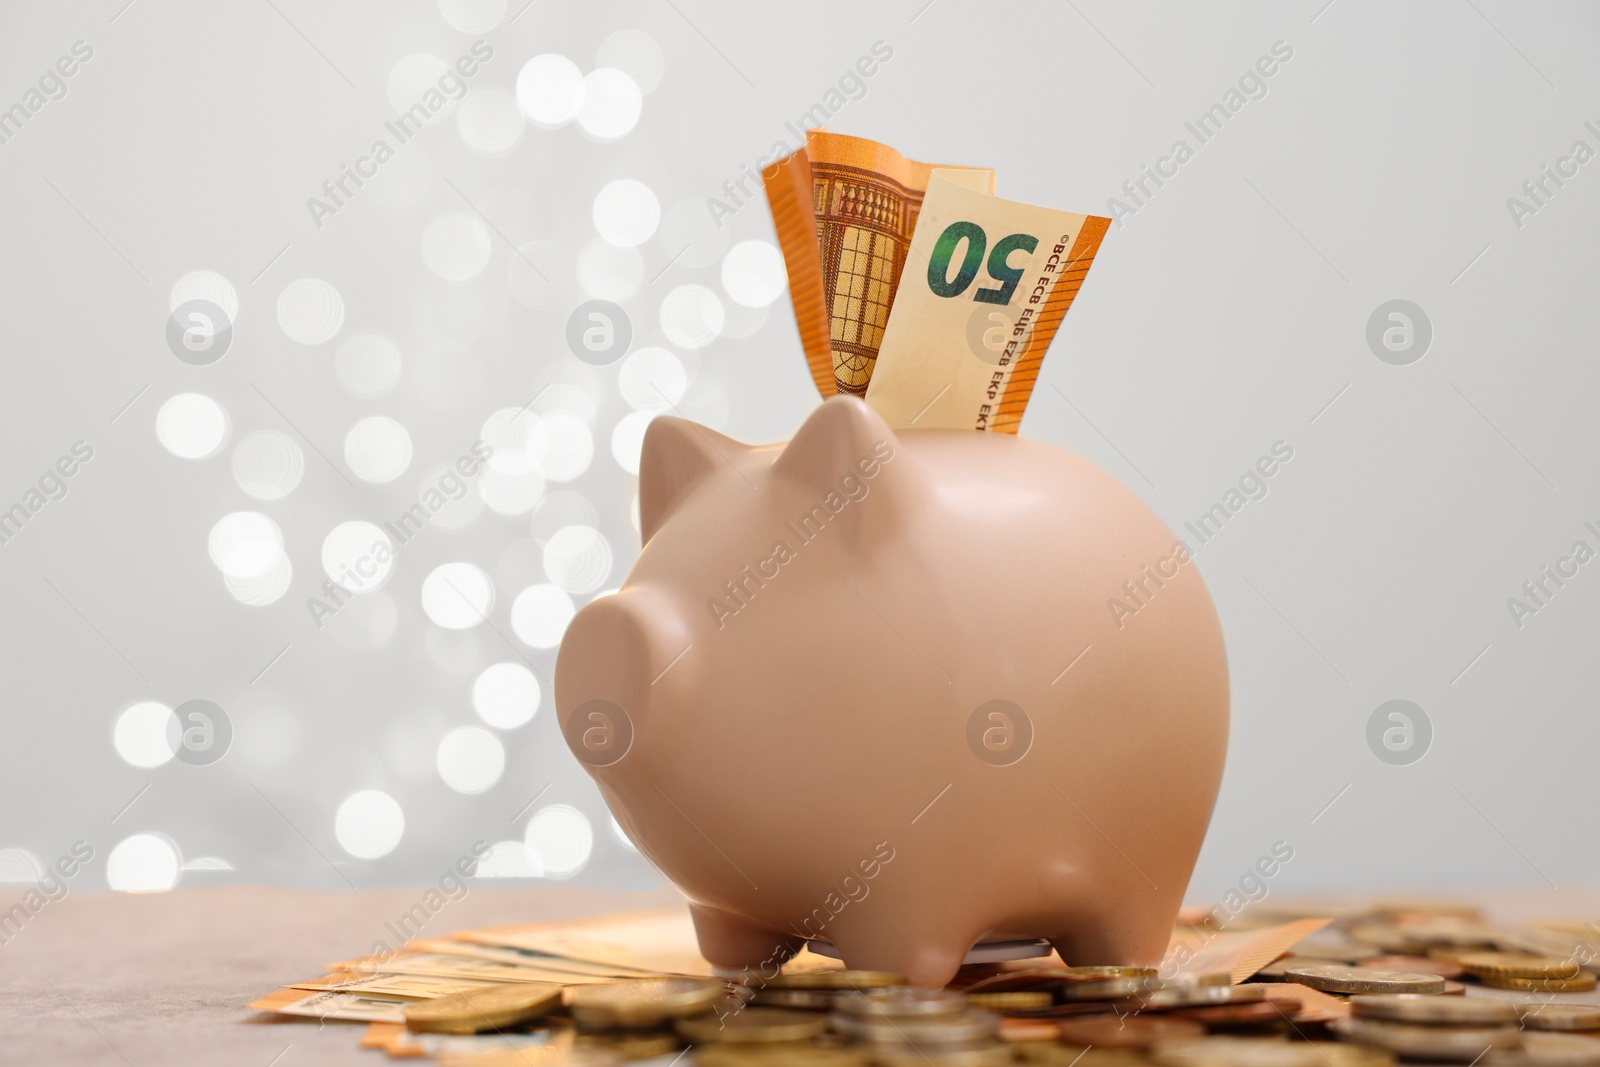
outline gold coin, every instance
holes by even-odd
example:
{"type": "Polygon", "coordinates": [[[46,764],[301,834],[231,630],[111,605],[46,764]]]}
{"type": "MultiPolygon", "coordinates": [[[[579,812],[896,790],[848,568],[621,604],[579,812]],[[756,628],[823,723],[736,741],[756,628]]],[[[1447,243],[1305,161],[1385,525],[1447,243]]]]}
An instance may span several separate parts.
{"type": "Polygon", "coordinates": [[[1563,1004],[1532,1002],[1521,1002],[1513,1005],[1520,1014],[1522,1024],[1526,1029],[1546,1031],[1573,1031],[1600,1030],[1600,1006],[1581,1004],[1563,1004]]]}
{"type": "Polygon", "coordinates": [[[994,1039],[999,1029],[1000,1017],[988,1011],[968,1010],[956,1014],[924,1017],[856,1017],[835,1012],[829,1019],[833,1029],[851,1040],[873,1045],[951,1046],[983,1043],[994,1039]]]}
{"type": "Polygon", "coordinates": [[[779,974],[775,978],[750,983],[752,989],[785,990],[814,990],[829,991],[862,990],[902,986],[907,983],[906,976],[885,972],[854,970],[838,970],[807,973],[779,974]]]}
{"type": "Polygon", "coordinates": [[[1041,1042],[1056,1042],[1060,1035],[1057,1021],[1051,1018],[1032,1015],[1005,1015],[1001,1019],[997,1036],[1002,1041],[1012,1043],[1041,1042]]]}
{"type": "Polygon", "coordinates": [[[1508,1002],[1484,997],[1449,997],[1419,994],[1355,995],[1349,1000],[1354,1016],[1422,1024],[1464,1026],[1497,1026],[1517,1023],[1517,1013],[1508,1002]]]}
{"type": "Polygon", "coordinates": [[[1555,993],[1564,992],[1583,992],[1595,989],[1597,983],[1594,974],[1581,973],[1575,977],[1567,978],[1552,977],[1548,978],[1512,977],[1493,975],[1480,975],[1479,980],[1482,984],[1497,988],[1533,992],[1555,993]]]}
{"type": "Polygon", "coordinates": [[[1225,986],[1230,984],[1230,977],[1224,973],[1184,976],[1174,979],[1163,979],[1151,976],[1115,978],[1072,984],[1063,989],[1064,998],[1070,1001],[1115,1000],[1144,996],[1156,991],[1172,988],[1189,988],[1209,986],[1225,986]]]}
{"type": "Polygon", "coordinates": [[[627,1060],[649,1059],[677,1052],[683,1045],[677,1034],[669,1032],[656,1033],[580,1034],[574,1036],[573,1044],[574,1048],[591,1048],[608,1050],[627,1060]]]}
{"type": "Polygon", "coordinates": [[[1028,1012],[1044,1010],[1052,1005],[1053,999],[1050,993],[1045,991],[1014,991],[1010,992],[984,992],[968,994],[968,1001],[971,1007],[1000,1012],[1028,1012]]]}
{"type": "Polygon", "coordinates": [[[668,1020],[702,1014],[711,1010],[725,994],[726,986],[717,980],[684,978],[643,978],[568,987],[566,995],[567,1006],[575,1022],[584,1028],[638,1028],[658,1025],[668,1020]]]}
{"type": "Polygon", "coordinates": [[[498,1047],[490,1051],[475,1050],[468,1052],[441,1051],[438,1055],[438,1067],[620,1067],[622,1062],[619,1056],[609,1049],[592,1048],[582,1049],[563,1045],[555,1046],[538,1046],[498,1047]]]}
{"type": "Polygon", "coordinates": [[[995,1044],[980,1047],[956,1049],[878,1047],[869,1054],[870,1062],[881,1067],[974,1067],[1006,1067],[1013,1062],[1013,1050],[1005,1044],[995,1044]]]}
{"type": "Polygon", "coordinates": [[[1014,1054],[1022,1063],[1043,1065],[1047,1067],[1109,1067],[1146,1067],[1147,1062],[1141,1049],[1104,1047],[1095,1045],[1059,1044],[1049,1041],[1014,1045],[1014,1054]]]}
{"type": "Polygon", "coordinates": [[[827,1017],[815,1012],[769,1007],[749,1007],[721,1015],[708,1014],[678,1019],[675,1025],[680,1035],[696,1045],[717,1042],[732,1044],[764,1044],[805,1041],[822,1034],[828,1027],[827,1017]]]}
{"type": "Polygon", "coordinates": [[[1328,1042],[1290,1041],[1275,1037],[1269,1038],[1212,1036],[1203,1038],[1160,1042],[1149,1051],[1150,1058],[1161,1067],[1385,1067],[1394,1063],[1394,1055],[1375,1049],[1353,1050],[1353,1046],[1343,1046],[1328,1042]]]}
{"type": "Polygon", "coordinates": [[[1491,1067],[1600,1067],[1600,1041],[1579,1035],[1535,1031],[1523,1033],[1521,1050],[1504,1052],[1495,1051],[1486,1056],[1483,1062],[1491,1067]]]}
{"type": "Polygon", "coordinates": [[[812,1011],[829,1011],[833,1006],[835,992],[824,989],[776,989],[765,988],[754,991],[750,1003],[754,1005],[812,1011]]]}
{"type": "Polygon", "coordinates": [[[890,1017],[894,1018],[950,1015],[962,1012],[967,1006],[966,996],[957,992],[902,986],[864,992],[849,991],[838,994],[835,1002],[837,1011],[849,1016],[859,1018],[890,1017]]]}
{"type": "Polygon", "coordinates": [[[1176,986],[1155,990],[1124,1002],[1132,1010],[1157,1010],[1251,1003],[1265,1000],[1265,992],[1258,986],[1223,986],[1217,985],[1197,986],[1176,986]]]}
{"type": "Polygon", "coordinates": [[[1126,978],[1155,977],[1158,973],[1156,968],[1150,967],[1095,965],[1068,967],[1063,969],[1067,978],[1074,981],[1084,981],[1126,978]]]}
{"type": "Polygon", "coordinates": [[[463,1034],[502,1029],[549,1013],[561,1004],[562,986],[552,983],[531,982],[482,987],[445,997],[406,1005],[404,1013],[407,1028],[416,1032],[463,1034]]]}
{"type": "Polygon", "coordinates": [[[694,1061],[701,1067],[865,1067],[866,1058],[859,1049],[822,1047],[812,1044],[802,1044],[767,1046],[714,1043],[696,1047],[692,1054],[694,1061]]]}
{"type": "Polygon", "coordinates": [[[1466,971],[1481,978],[1488,976],[1511,978],[1545,978],[1572,979],[1583,974],[1577,961],[1520,953],[1478,952],[1461,955],[1457,960],[1466,971]]]}
{"type": "Polygon", "coordinates": [[[1285,980],[1327,992],[1348,993],[1414,993],[1437,994],[1444,992],[1445,980],[1435,975],[1403,971],[1390,971],[1356,966],[1314,965],[1285,970],[1285,980]]]}
{"type": "Polygon", "coordinates": [[[1490,1049],[1517,1049],[1520,1044],[1520,1035],[1515,1027],[1480,1027],[1428,1026],[1365,1018],[1349,1018],[1331,1021],[1326,1025],[1342,1039],[1388,1050],[1405,1059],[1450,1060],[1471,1063],[1490,1049]]]}

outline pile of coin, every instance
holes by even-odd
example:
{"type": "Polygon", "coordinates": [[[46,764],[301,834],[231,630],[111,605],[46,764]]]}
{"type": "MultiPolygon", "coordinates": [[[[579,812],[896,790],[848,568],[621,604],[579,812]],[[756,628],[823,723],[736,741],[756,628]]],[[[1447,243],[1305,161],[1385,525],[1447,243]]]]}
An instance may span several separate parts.
{"type": "Polygon", "coordinates": [[[1010,1049],[999,1041],[1000,1015],[970,1006],[964,994],[948,990],[933,990],[901,986],[863,992],[854,991],[838,994],[828,1021],[833,1030],[849,1042],[863,1046],[870,1061],[888,1067],[910,1067],[925,1062],[952,1067],[995,1067],[1010,1061],[1010,1049]]]}
{"type": "MultiPolygon", "coordinates": [[[[625,1067],[827,1067],[1390,1067],[1400,1061],[1506,1067],[1600,1067],[1600,994],[1594,994],[1600,927],[1580,920],[1514,927],[1491,926],[1470,908],[1415,903],[1357,908],[1322,901],[1297,910],[1277,900],[1228,924],[1224,951],[1203,952],[1185,967],[1064,966],[1039,960],[965,965],[947,989],[912,988],[900,974],[798,967],[793,973],[734,981],[650,973],[622,959],[636,976],[562,981],[598,965],[545,952],[538,961],[442,952],[437,943],[368,971],[361,961],[257,1003],[284,1013],[366,1019],[372,1026],[366,1045],[399,1057],[436,1056],[445,1067],[625,1067]],[[1338,918],[1307,936],[1297,919],[1331,914],[1338,918]]],[[[1179,925],[1173,944],[1207,945],[1217,931],[1179,925]]]]}

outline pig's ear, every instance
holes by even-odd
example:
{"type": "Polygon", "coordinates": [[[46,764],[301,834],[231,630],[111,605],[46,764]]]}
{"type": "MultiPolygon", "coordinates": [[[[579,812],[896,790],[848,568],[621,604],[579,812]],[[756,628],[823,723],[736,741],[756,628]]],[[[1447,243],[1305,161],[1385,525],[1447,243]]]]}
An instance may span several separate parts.
{"type": "Polygon", "coordinates": [[[664,416],[652,420],[646,430],[641,451],[639,502],[642,540],[647,543],[663,522],[701,481],[718,468],[738,463],[749,450],[745,445],[689,420],[664,416]]]}
{"type": "Polygon", "coordinates": [[[817,503],[845,520],[843,525],[860,538],[870,529],[887,529],[901,520],[924,496],[920,471],[904,452],[894,432],[877,412],[859,398],[836,395],[814,410],[774,463],[774,474],[813,493],[817,503]]]}

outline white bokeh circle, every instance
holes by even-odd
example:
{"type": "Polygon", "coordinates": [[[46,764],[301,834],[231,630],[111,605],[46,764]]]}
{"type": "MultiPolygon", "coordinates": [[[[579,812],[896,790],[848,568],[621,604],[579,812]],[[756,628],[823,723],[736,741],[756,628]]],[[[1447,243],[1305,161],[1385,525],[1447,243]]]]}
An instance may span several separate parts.
{"type": "Polygon", "coordinates": [[[541,698],[541,691],[538,679],[528,667],[516,662],[500,662],[485,668],[474,681],[471,696],[473,707],[479,718],[489,725],[504,730],[516,729],[530,721],[538,710],[541,698]]]}
{"type": "Polygon", "coordinates": [[[725,319],[725,312],[720,299],[707,287],[692,283],[675,287],[663,299],[660,308],[660,325],[669,340],[683,348],[698,349],[710,344],[721,333],[725,319]]]}
{"type": "Polygon", "coordinates": [[[509,93],[490,89],[472,93],[462,102],[457,114],[457,129],[460,137],[470,150],[479,155],[491,158],[503,157],[515,150],[524,136],[526,123],[514,97],[509,93]]]}
{"type": "Polygon", "coordinates": [[[478,35],[485,34],[499,26],[507,11],[507,0],[437,0],[441,18],[453,29],[464,34],[478,35]]]}
{"type": "Polygon", "coordinates": [[[512,630],[520,640],[534,648],[547,649],[556,647],[576,612],[575,604],[568,593],[552,584],[536,584],[523,589],[513,601],[510,614],[512,630]]]}
{"type": "Polygon", "coordinates": [[[138,833],[125,838],[112,849],[106,861],[106,881],[112,890],[131,893],[163,892],[171,889],[177,884],[183,864],[177,848],[164,836],[152,833],[138,833]]]}
{"type": "Polygon", "coordinates": [[[436,769],[447,786],[456,792],[469,795],[484,792],[498,782],[504,770],[506,760],[505,749],[497,737],[485,728],[478,726],[463,726],[450,731],[440,740],[436,754],[436,769]]]}
{"type": "Polygon", "coordinates": [[[626,72],[613,68],[598,68],[584,77],[575,118],[585,133],[599,141],[614,141],[628,134],[638,122],[642,109],[642,94],[638,85],[626,72]]]}
{"type": "Polygon", "coordinates": [[[401,353],[392,341],[380,334],[364,333],[353,335],[340,345],[334,363],[335,375],[348,393],[359,399],[369,400],[378,399],[388,394],[398,382],[402,371],[401,353]]]}
{"type": "Polygon", "coordinates": [[[645,347],[634,350],[626,358],[618,370],[618,389],[627,405],[634,410],[655,413],[664,412],[676,406],[682,400],[688,385],[688,373],[679,357],[668,349],[657,347],[645,347]]]}
{"type": "Polygon", "coordinates": [[[236,289],[225,276],[211,270],[197,270],[186,273],[175,282],[169,294],[169,311],[176,311],[179,306],[191,300],[205,300],[221,308],[230,321],[237,319],[239,303],[236,289]]]}
{"type": "Polygon", "coordinates": [[[346,464],[357,477],[365,481],[382,484],[392,481],[404,473],[413,459],[413,445],[409,434],[399,422],[385,416],[371,416],[357,422],[347,433],[343,447],[346,464]]]}
{"type": "Polygon", "coordinates": [[[592,217],[597,231],[607,242],[622,247],[636,247],[652,237],[660,223],[661,211],[658,199],[650,188],[636,179],[616,179],[602,187],[593,202],[592,217]]]}
{"type": "Polygon", "coordinates": [[[290,339],[302,344],[313,345],[325,342],[337,334],[342,327],[345,315],[345,306],[341,295],[335,287],[322,279],[306,278],[289,283],[279,295],[276,307],[276,315],[279,326],[290,339]]]}
{"type": "Polygon", "coordinates": [[[494,589],[488,575],[479,567],[470,563],[457,561],[443,564],[433,569],[423,581],[420,596],[424,612],[433,623],[447,629],[457,630],[468,629],[482,623],[493,603],[494,589]]]}
{"type": "Polygon", "coordinates": [[[223,406],[211,397],[198,393],[182,393],[169,398],[156,413],[155,427],[158,440],[173,455],[187,459],[203,459],[215,454],[226,442],[229,432],[229,418],[223,406]]]}
{"type": "Polygon", "coordinates": [[[385,792],[370,789],[354,792],[342,801],[335,814],[335,836],[340,846],[353,857],[370,860],[384,857],[398,845],[404,833],[405,823],[404,813],[397,801],[385,792]]]}
{"type": "Polygon", "coordinates": [[[613,565],[613,553],[604,535],[592,526],[574,525],[559,529],[545,544],[543,559],[544,570],[551,584],[569,593],[590,593],[605,585],[610,576],[613,565]]]}
{"type": "Polygon", "coordinates": [[[262,575],[275,565],[283,546],[281,530],[273,520],[259,512],[242,511],[227,514],[213,524],[207,539],[208,556],[225,576],[241,579],[250,579],[262,575]]]}
{"type": "Polygon", "coordinates": [[[545,454],[540,464],[540,470],[550,482],[567,482],[576,479],[588,469],[593,457],[593,436],[587,424],[580,418],[565,411],[554,411],[542,417],[547,434],[548,442],[545,454]]]}
{"type": "Polygon", "coordinates": [[[167,731],[174,712],[167,705],[152,701],[134,703],[118,716],[113,729],[113,744],[119,756],[131,766],[148,769],[160,766],[168,762],[175,754],[167,731]]]}
{"type": "Polygon", "coordinates": [[[534,56],[527,61],[518,73],[515,91],[518,106],[531,123],[544,128],[555,128],[567,124],[576,116],[584,93],[584,78],[578,67],[566,56],[547,53],[534,56]]]}
{"type": "Polygon", "coordinates": [[[634,411],[623,417],[613,430],[611,441],[612,454],[619,466],[627,473],[637,475],[639,471],[644,436],[650,422],[656,417],[653,411],[634,411]]]}
{"type": "Polygon", "coordinates": [[[588,819],[577,809],[567,804],[552,804],[538,811],[530,820],[525,831],[525,842],[548,878],[559,879],[572,877],[586,866],[593,847],[593,832],[588,819]]]}
{"type": "Polygon", "coordinates": [[[232,471],[235,482],[245,494],[261,500],[276,500],[286,496],[298,486],[304,474],[305,462],[303,451],[294,439],[282,431],[268,429],[253,432],[240,440],[233,450],[232,471]]]}
{"type": "Polygon", "coordinates": [[[768,242],[760,240],[747,240],[734,245],[723,259],[721,270],[721,280],[723,288],[735,303],[750,308],[765,307],[773,303],[783,292],[787,284],[786,268],[781,254],[778,249],[768,242]]]}
{"type": "Polygon", "coordinates": [[[394,548],[391,540],[382,528],[364,520],[353,520],[337,524],[324,539],[321,551],[321,561],[324,571],[331,580],[352,591],[369,591],[383,584],[392,570],[394,548]]]}

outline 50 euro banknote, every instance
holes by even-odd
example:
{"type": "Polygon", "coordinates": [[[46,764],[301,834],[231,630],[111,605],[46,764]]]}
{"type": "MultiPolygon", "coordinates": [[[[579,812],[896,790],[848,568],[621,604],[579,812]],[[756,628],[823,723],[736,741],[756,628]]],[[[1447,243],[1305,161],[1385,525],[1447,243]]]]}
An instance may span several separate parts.
{"type": "Polygon", "coordinates": [[[787,271],[792,305],[813,380],[823,397],[840,393],[860,396],[866,393],[931,175],[939,172],[948,180],[993,193],[995,173],[987,168],[938,167],[906,158],[891,147],[875,141],[813,129],[808,131],[806,146],[764,170],[763,179],[787,271]]]}
{"type": "Polygon", "coordinates": [[[1083,283],[1111,220],[1001,199],[935,170],[930,176],[865,400],[893,427],[954,428],[1016,434],[1050,344],[1083,283]]]}

